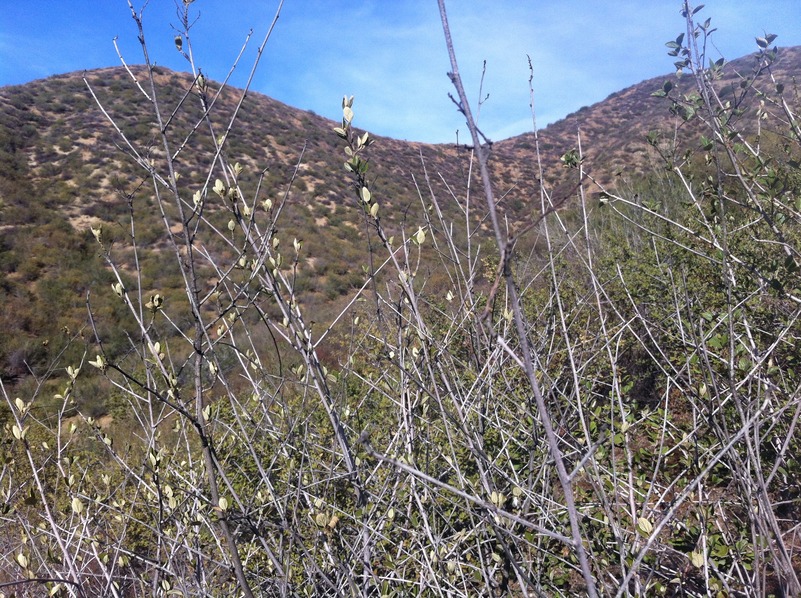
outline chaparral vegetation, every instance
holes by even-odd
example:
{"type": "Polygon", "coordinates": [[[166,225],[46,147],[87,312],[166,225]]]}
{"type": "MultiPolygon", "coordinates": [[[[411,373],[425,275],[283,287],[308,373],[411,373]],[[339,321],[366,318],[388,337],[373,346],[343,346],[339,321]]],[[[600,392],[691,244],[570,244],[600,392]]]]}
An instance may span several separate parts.
{"type": "Polygon", "coordinates": [[[358,128],[358,98],[344,97],[341,121],[334,123],[205,76],[191,54],[192,2],[177,3],[181,21],[175,47],[188,61],[185,75],[154,66],[140,9],[128,4],[143,48],[140,64],[54,78],[0,91],[0,296],[4,334],[0,342],[0,596],[136,597],[373,596],[801,596],[801,350],[801,123],[798,119],[801,50],[777,48],[773,34],[756,38],[755,54],[729,64],[710,53],[714,30],[701,8],[683,3],[678,36],[666,44],[677,74],[631,88],[540,132],[493,144],[482,136],[462,81],[443,0],[438,0],[456,104],[471,136],[463,145],[435,146],[378,138],[358,128]]]}

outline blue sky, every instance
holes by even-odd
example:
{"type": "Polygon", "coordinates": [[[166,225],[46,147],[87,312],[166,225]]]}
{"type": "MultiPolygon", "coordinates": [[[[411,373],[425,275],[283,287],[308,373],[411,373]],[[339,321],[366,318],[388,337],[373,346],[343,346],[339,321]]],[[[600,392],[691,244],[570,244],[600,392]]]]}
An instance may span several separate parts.
{"type": "MultiPolygon", "coordinates": [[[[627,86],[673,70],[664,43],[683,31],[679,0],[451,0],[447,3],[459,63],[471,98],[476,102],[483,61],[487,62],[480,126],[495,141],[533,129],[529,103],[527,54],[533,61],[537,126],[541,127],[627,86]]],[[[286,0],[256,77],[254,89],[294,106],[338,119],[342,94],[355,95],[356,126],[376,134],[427,142],[454,142],[457,129],[464,140],[465,125],[447,95],[452,89],[445,73],[450,70],[435,0],[286,0]]],[[[17,84],[53,74],[120,64],[111,41],[116,36],[126,62],[143,62],[126,0],[0,0],[0,85],[17,84]]],[[[278,5],[278,0],[195,0],[191,13],[199,18],[192,31],[195,59],[208,78],[222,80],[252,27],[255,33],[232,82],[241,85],[278,5]]],[[[801,45],[801,5],[798,0],[708,0],[699,16],[710,17],[715,28],[713,55],[732,59],[755,50],[754,36],[775,32],[779,46],[801,45]]],[[[152,60],[173,69],[188,70],[174,47],[172,24],[177,24],[175,0],[150,0],[144,12],[145,31],[152,60]]],[[[139,8],[144,0],[133,0],[139,8]]]]}

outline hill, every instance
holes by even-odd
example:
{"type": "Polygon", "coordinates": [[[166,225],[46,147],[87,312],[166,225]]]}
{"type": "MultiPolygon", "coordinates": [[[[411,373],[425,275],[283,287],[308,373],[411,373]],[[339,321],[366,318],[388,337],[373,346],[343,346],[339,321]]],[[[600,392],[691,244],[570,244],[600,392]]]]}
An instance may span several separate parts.
{"type": "MultiPolygon", "coordinates": [[[[785,596],[801,594],[800,540],[801,288],[801,157],[795,49],[777,55],[767,34],[758,55],[685,77],[645,81],[536,134],[488,144],[475,165],[469,148],[375,140],[351,126],[359,107],[344,99],[341,124],[204,79],[158,69],[106,69],[2,90],[0,327],[0,479],[5,495],[0,507],[0,585],[25,596],[265,595],[508,596],[530,595],[785,596]],[[560,210],[542,215],[544,195],[560,210]]],[[[692,41],[709,33],[710,21],[696,25],[685,9],[691,43],[671,42],[675,55],[706,64],[692,41]]]]}
{"type": "MultiPolygon", "coordinates": [[[[558,179],[559,157],[576,146],[580,132],[587,167],[604,186],[613,185],[622,178],[631,181],[664,167],[648,140],[649,134],[658,133],[662,142],[675,140],[675,146],[669,150],[678,156],[689,147],[698,148],[698,129],[686,124],[680,116],[670,113],[670,103],[655,95],[667,81],[675,86],[675,91],[687,94],[696,92],[690,75],[668,74],[644,81],[614,93],[601,102],[585,107],[540,131],[540,149],[549,179],[558,179]]],[[[740,116],[745,131],[756,133],[757,125],[754,113],[761,91],[741,84],[754,82],[758,56],[754,54],[726,63],[721,77],[716,83],[723,99],[739,104],[743,111],[740,116]]],[[[783,84],[788,90],[796,89],[801,70],[801,46],[780,48],[777,58],[771,67],[771,74],[777,84],[783,84]]],[[[498,143],[498,151],[506,160],[522,161],[533,149],[535,134],[527,133],[498,143]]]]}
{"type": "MultiPolygon", "coordinates": [[[[108,283],[92,250],[90,228],[104,223],[107,229],[126,236],[129,201],[148,201],[139,164],[96,103],[95,96],[130,142],[147,148],[138,159],[163,159],[148,101],[123,67],[62,75],[0,90],[0,262],[4,328],[10,333],[0,345],[0,375],[7,379],[20,377],[50,361],[54,354],[41,345],[64,329],[74,333],[85,320],[85,293],[96,285],[108,283]]],[[[247,191],[286,201],[283,215],[284,237],[303,239],[310,255],[303,291],[306,304],[319,311],[322,321],[343,294],[362,283],[358,266],[366,262],[353,240],[365,231],[359,210],[352,207],[354,193],[344,173],[338,137],[332,131],[337,124],[310,112],[299,110],[251,91],[244,97],[237,121],[229,132],[224,157],[245,167],[242,179],[247,191]]],[[[559,157],[576,147],[580,131],[585,167],[597,182],[628,194],[642,177],[665,167],[648,138],[649,134],[678,156],[684,147],[698,146],[697,135],[670,109],[670,102],[654,95],[668,79],[680,90],[688,80],[671,75],[636,84],[539,131],[493,143],[490,161],[502,212],[511,225],[528,221],[540,212],[540,178],[535,150],[539,142],[546,191],[568,208],[575,193],[576,171],[565,168],[559,157]]],[[[471,156],[469,148],[376,138],[369,150],[374,191],[383,198],[382,217],[394,234],[412,234],[403,227],[430,207],[426,200],[429,187],[442,204],[445,221],[462,222],[464,217],[456,199],[465,197],[471,156]]],[[[183,107],[169,122],[170,134],[178,145],[200,122],[202,112],[192,92],[193,81],[190,75],[157,69],[157,92],[163,108],[183,107]]],[[[201,127],[179,155],[180,179],[188,196],[205,184],[213,135],[201,127]]],[[[740,96],[739,81],[750,79],[755,58],[745,57],[727,64],[720,84],[743,108],[742,118],[752,121],[754,90],[740,96]]],[[[774,79],[790,87],[801,70],[801,48],[784,48],[771,68],[774,79]]],[[[181,288],[175,272],[161,270],[156,252],[143,263],[154,288],[181,288]]],[[[224,88],[211,110],[218,122],[228,122],[243,94],[240,89],[224,88]]],[[[158,250],[162,226],[156,212],[137,231],[140,248],[158,250]]],[[[473,207],[474,226],[484,227],[483,210],[473,207]]],[[[141,68],[133,71],[143,80],[141,68]]],[[[221,86],[210,82],[211,91],[221,86]]]]}

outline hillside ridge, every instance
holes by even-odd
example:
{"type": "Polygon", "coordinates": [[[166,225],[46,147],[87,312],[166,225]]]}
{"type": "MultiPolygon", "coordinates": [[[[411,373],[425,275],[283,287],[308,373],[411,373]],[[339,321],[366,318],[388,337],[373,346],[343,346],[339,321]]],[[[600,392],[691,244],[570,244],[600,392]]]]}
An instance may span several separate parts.
{"type": "MultiPolygon", "coordinates": [[[[0,375],[23,375],[31,364],[47,362],[39,337],[49,337],[86,319],[85,293],[95,286],[108,283],[92,246],[90,227],[99,225],[123,238],[127,233],[131,202],[151,202],[146,174],[97,105],[84,80],[130,142],[141,150],[139,160],[164,160],[149,103],[123,67],[112,67],[61,75],[0,89],[0,300],[8,307],[1,322],[10,339],[0,349],[0,375]]],[[[283,200],[282,237],[303,239],[308,257],[305,301],[323,312],[362,281],[358,265],[366,260],[357,238],[367,233],[361,204],[343,167],[345,157],[332,120],[292,107],[257,92],[248,92],[225,146],[224,159],[242,166],[241,184],[250,201],[283,200]]],[[[569,210],[574,205],[579,171],[565,167],[560,157],[577,147],[580,131],[584,167],[596,182],[618,193],[634,193],[639,178],[664,172],[665,162],[647,140],[649,134],[669,145],[675,137],[679,142],[666,150],[674,153],[698,147],[698,134],[670,111],[671,101],[652,95],[668,80],[679,89],[689,81],[668,74],[627,87],[540,130],[492,143],[490,164],[501,215],[513,227],[531,222],[541,214],[541,184],[553,200],[569,210]],[[542,174],[536,156],[537,144],[541,152],[542,174]]],[[[471,171],[473,188],[479,187],[469,148],[398,140],[377,136],[368,151],[372,192],[381,199],[382,220],[392,234],[410,236],[432,207],[428,197],[436,197],[447,221],[464,231],[463,203],[471,171]]],[[[188,197],[212,182],[213,139],[207,128],[197,126],[203,117],[190,75],[155,66],[158,93],[165,115],[181,104],[182,110],[168,121],[168,136],[175,147],[182,147],[178,159],[181,190],[188,197]]],[[[801,47],[782,48],[771,68],[773,77],[794,94],[801,69],[801,47]]],[[[719,85],[732,87],[731,97],[737,99],[739,80],[747,81],[754,61],[752,55],[729,62],[719,85]]],[[[155,213],[139,224],[137,241],[142,249],[160,249],[164,232],[155,213]]],[[[226,87],[210,111],[214,120],[227,126],[243,91],[226,87]]],[[[153,288],[173,284],[155,256],[144,261],[153,288]]],[[[480,203],[470,209],[471,227],[488,230],[480,203]]],[[[743,99],[745,130],[748,126],[750,102],[758,96],[752,92],[743,99]]],[[[140,80],[145,80],[143,67],[131,67],[140,80]]],[[[220,83],[208,82],[213,98],[220,83]]]]}

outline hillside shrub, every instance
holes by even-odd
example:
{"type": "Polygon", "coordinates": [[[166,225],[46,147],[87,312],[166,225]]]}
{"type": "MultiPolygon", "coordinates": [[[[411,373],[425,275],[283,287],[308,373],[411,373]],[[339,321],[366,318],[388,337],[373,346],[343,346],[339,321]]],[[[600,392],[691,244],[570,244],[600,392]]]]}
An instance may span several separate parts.
{"type": "MultiPolygon", "coordinates": [[[[294,165],[284,173],[259,173],[226,133],[247,128],[245,91],[208,81],[195,63],[191,49],[192,2],[180,6],[179,46],[194,80],[184,89],[164,89],[146,51],[136,81],[117,79],[87,90],[102,107],[104,94],[138,93],[113,119],[141,179],[118,178],[116,205],[105,220],[97,210],[84,238],[76,242],[65,224],[45,223],[41,238],[17,234],[14,244],[60,243],[65,258],[54,264],[30,252],[14,273],[37,283],[47,304],[28,305],[21,290],[14,304],[49,342],[16,334],[12,364],[35,371],[11,392],[2,381],[2,480],[0,591],[19,596],[537,596],[784,596],[801,594],[796,556],[799,509],[799,288],[798,124],[793,100],[771,77],[774,36],[760,37],[753,71],[729,100],[716,86],[726,67],[705,55],[712,25],[695,21],[700,9],[682,5],[688,31],[667,45],[695,88],[655,90],[676,117],[698,131],[682,149],[656,133],[649,137],[667,167],[625,189],[591,189],[580,148],[561,158],[575,186],[568,198],[545,182],[534,193],[539,207],[522,222],[504,222],[495,191],[514,182],[492,179],[489,146],[479,134],[460,75],[443,0],[438,0],[456,95],[472,139],[461,170],[442,174],[450,195],[418,190],[419,207],[392,205],[393,187],[374,179],[373,136],[355,127],[358,104],[343,97],[341,121],[331,128],[331,189],[348,189],[334,210],[312,211],[294,165]],[[741,127],[751,118],[775,127],[784,144],[767,154],[741,127]],[[328,248],[311,227],[321,214],[347,243],[328,248]],[[183,143],[204,154],[191,174],[181,164],[183,143]],[[89,314],[85,328],[69,328],[78,309],[89,314]],[[283,224],[294,209],[301,231],[283,224]],[[358,229],[343,217],[346,212],[358,214],[358,229]],[[479,186],[463,184],[475,171],[479,186]]],[[[273,137],[284,151],[301,151],[298,134],[287,122],[273,137]]],[[[68,202],[70,188],[56,185],[48,206],[68,202]]],[[[143,50],[147,50],[141,12],[132,9],[143,50]]]]}

